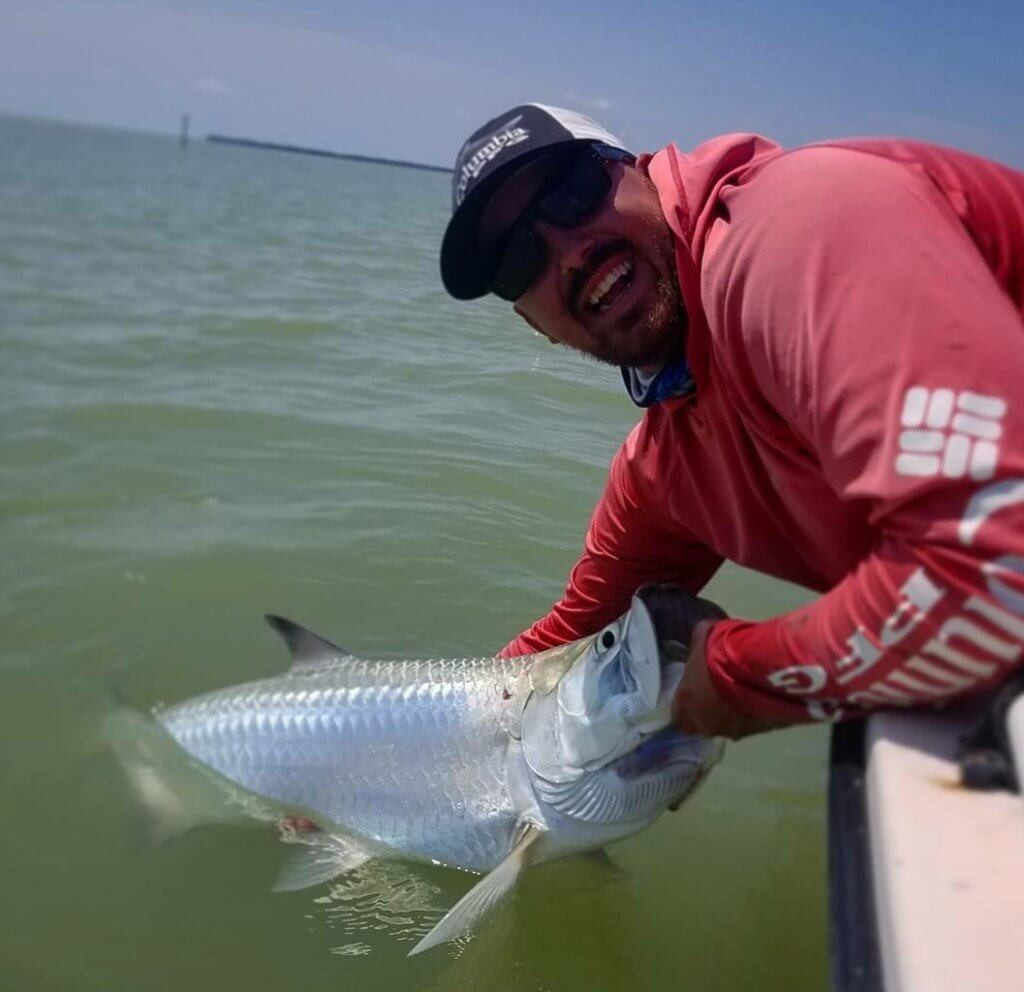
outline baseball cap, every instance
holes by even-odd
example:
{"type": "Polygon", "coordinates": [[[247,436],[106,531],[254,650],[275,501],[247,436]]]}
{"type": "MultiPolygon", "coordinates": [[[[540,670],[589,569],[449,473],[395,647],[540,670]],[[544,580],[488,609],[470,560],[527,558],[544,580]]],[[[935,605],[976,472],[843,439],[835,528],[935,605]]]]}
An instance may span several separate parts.
{"type": "Polygon", "coordinates": [[[517,106],[490,120],[471,135],[457,154],[452,183],[452,215],[443,238],[440,259],[442,281],[449,294],[458,299],[474,299],[487,294],[493,263],[480,255],[477,244],[477,230],[482,213],[492,195],[511,173],[542,152],[576,143],[601,143],[628,153],[624,143],[589,117],[567,109],[533,103],[517,106]]]}

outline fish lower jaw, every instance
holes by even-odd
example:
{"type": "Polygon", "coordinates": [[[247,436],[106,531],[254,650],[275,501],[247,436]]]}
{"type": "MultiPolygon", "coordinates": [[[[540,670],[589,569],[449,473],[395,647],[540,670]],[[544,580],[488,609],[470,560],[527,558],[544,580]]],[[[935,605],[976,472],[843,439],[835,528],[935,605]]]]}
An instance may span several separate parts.
{"type": "Polygon", "coordinates": [[[724,745],[722,745],[713,759],[698,764],[696,774],[686,782],[685,786],[681,789],[679,795],[665,808],[670,812],[676,812],[704,783],[719,760],[724,749],[724,745]]]}

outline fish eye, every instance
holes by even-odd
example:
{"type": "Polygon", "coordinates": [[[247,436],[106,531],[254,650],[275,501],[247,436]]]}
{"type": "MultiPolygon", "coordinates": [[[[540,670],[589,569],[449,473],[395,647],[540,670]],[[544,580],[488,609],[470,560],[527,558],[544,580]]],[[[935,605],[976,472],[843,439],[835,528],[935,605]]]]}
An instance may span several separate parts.
{"type": "Polygon", "coordinates": [[[607,650],[613,647],[616,642],[616,637],[613,629],[609,627],[602,632],[599,638],[599,642],[602,648],[607,650]]]}

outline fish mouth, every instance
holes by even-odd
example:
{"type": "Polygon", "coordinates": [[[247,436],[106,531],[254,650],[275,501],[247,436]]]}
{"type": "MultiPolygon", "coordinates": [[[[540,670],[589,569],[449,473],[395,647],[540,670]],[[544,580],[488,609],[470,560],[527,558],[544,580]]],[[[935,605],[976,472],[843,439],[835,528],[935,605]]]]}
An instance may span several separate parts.
{"type": "Polygon", "coordinates": [[[638,589],[634,598],[643,602],[652,618],[659,643],[663,646],[669,644],[676,649],[678,655],[675,660],[684,661],[694,627],[702,620],[710,619],[715,620],[726,618],[726,614],[716,604],[696,596],[678,584],[665,582],[647,584],[638,589]]]}
{"type": "Polygon", "coordinates": [[[622,644],[629,657],[630,664],[626,666],[635,684],[634,688],[645,706],[652,710],[661,708],[659,704],[663,686],[663,667],[656,629],[652,615],[644,601],[636,594],[632,600],[622,644]]]}

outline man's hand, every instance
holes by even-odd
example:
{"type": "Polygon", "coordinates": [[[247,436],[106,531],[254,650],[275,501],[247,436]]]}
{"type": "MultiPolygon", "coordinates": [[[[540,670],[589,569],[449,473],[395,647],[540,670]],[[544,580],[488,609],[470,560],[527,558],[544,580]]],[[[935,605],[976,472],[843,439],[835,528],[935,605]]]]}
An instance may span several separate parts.
{"type": "Polygon", "coordinates": [[[723,610],[711,601],[694,596],[681,587],[671,583],[653,583],[640,588],[637,593],[645,604],[652,618],[662,651],[678,651],[685,664],[685,672],[673,701],[673,722],[682,732],[707,736],[724,736],[734,739],[786,725],[784,720],[746,717],[725,700],[712,683],[707,666],[705,648],[708,634],[713,624],[727,616],[723,610]]]}
{"type": "Polygon", "coordinates": [[[684,674],[673,701],[673,721],[676,727],[684,733],[706,736],[721,736],[737,739],[784,725],[780,721],[748,717],[738,711],[722,697],[712,682],[708,670],[705,651],[708,634],[716,620],[706,619],[697,623],[692,630],[684,674]]]}

